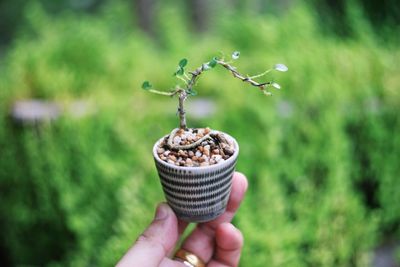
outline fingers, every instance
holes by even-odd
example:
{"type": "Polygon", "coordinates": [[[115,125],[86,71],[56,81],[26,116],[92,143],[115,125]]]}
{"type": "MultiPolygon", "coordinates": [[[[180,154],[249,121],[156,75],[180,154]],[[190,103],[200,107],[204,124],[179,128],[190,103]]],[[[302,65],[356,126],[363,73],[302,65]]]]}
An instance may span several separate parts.
{"type": "Polygon", "coordinates": [[[241,173],[235,172],[232,182],[232,189],[230,197],[228,202],[226,211],[220,216],[214,220],[211,221],[204,224],[205,226],[210,228],[214,230],[222,223],[231,221],[240,205],[244,197],[247,190],[248,184],[246,177],[241,173]]]}
{"type": "Polygon", "coordinates": [[[209,262],[208,267],[223,267],[227,266],[231,267],[238,266],[240,258],[242,246],[243,246],[243,236],[241,232],[230,223],[223,223],[217,228],[215,237],[216,239],[216,246],[214,255],[213,259],[209,262]]]}
{"type": "Polygon", "coordinates": [[[139,266],[145,266],[154,267],[159,265],[163,259],[174,247],[178,239],[178,222],[176,216],[168,205],[162,202],[158,207],[153,221],[150,225],[137,240],[133,246],[120,261],[117,265],[118,267],[139,266]]]}
{"type": "Polygon", "coordinates": [[[236,172],[233,177],[232,182],[232,188],[231,193],[225,213],[220,216],[214,220],[206,223],[202,223],[198,225],[188,237],[183,244],[182,248],[183,248],[197,255],[201,259],[205,262],[208,262],[211,258],[214,252],[214,242],[215,232],[218,226],[222,223],[231,221],[242,200],[247,189],[247,180],[243,174],[236,172]]]}

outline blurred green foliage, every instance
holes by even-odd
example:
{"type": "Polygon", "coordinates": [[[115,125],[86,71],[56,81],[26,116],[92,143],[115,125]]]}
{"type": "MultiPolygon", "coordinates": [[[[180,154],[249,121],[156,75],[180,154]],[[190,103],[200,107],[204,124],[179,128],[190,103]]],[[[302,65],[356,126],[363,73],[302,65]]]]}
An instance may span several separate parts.
{"type": "Polygon", "coordinates": [[[27,26],[21,31],[4,58],[0,75],[0,191],[1,263],[5,266],[111,266],[117,261],[152,218],[155,205],[163,199],[151,153],[153,143],[177,125],[176,100],[147,94],[140,87],[144,79],[150,79],[157,88],[170,88],[176,82],[171,75],[179,58],[189,57],[188,69],[196,67],[222,50],[228,54],[235,50],[242,51],[236,66],[245,73],[255,73],[281,61],[290,67],[285,75],[275,74],[283,89],[270,98],[234,79],[224,70],[217,68],[203,76],[197,87],[200,96],[212,98],[218,106],[218,112],[208,119],[197,119],[188,114],[189,127],[207,126],[227,132],[236,137],[241,147],[238,169],[249,177],[249,192],[234,222],[243,232],[246,240],[241,266],[369,266],[372,249],[388,238],[400,238],[400,193],[396,177],[400,170],[400,90],[400,52],[397,46],[386,46],[376,40],[367,23],[354,25],[355,37],[351,39],[327,38],[318,31],[316,18],[308,6],[297,4],[280,16],[243,14],[232,19],[233,11],[228,9],[212,19],[213,31],[200,36],[190,31],[185,24],[186,14],[166,1],[160,5],[156,22],[158,37],[156,41],[131,26],[130,6],[121,3],[105,5],[97,16],[65,12],[55,17],[48,16],[38,4],[30,4],[26,10],[27,26]],[[31,124],[16,123],[10,116],[10,109],[15,101],[32,98],[58,102],[66,111],[56,121],[31,124]],[[92,109],[82,118],[67,109],[76,100],[85,101],[92,109]]]}

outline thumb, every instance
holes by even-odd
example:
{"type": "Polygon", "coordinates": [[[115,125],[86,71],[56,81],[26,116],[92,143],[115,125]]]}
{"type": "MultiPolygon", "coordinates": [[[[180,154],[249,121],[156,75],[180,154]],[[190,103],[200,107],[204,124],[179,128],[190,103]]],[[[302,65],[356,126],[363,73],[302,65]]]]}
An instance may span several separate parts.
{"type": "Polygon", "coordinates": [[[134,266],[143,266],[154,267],[159,266],[164,257],[165,258],[175,245],[178,239],[178,224],[177,219],[171,208],[167,204],[161,203],[158,207],[154,219],[147,229],[139,237],[135,243],[124,256],[117,265],[117,267],[134,266]]]}

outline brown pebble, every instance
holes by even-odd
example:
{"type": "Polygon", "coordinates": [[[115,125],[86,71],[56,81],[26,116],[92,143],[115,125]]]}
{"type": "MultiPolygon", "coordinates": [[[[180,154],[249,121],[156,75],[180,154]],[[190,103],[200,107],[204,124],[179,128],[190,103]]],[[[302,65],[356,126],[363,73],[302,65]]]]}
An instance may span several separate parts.
{"type": "Polygon", "coordinates": [[[203,153],[205,156],[209,156],[210,155],[210,151],[208,150],[204,150],[203,153]]]}
{"type": "Polygon", "coordinates": [[[200,166],[209,166],[209,163],[207,162],[204,162],[200,163],[200,166]]]}
{"type": "Polygon", "coordinates": [[[187,157],[187,152],[182,150],[179,150],[178,153],[179,156],[183,157],[187,157]]]}
{"type": "Polygon", "coordinates": [[[188,154],[189,157],[193,157],[194,156],[194,152],[193,151],[189,151],[188,154]]]}
{"type": "Polygon", "coordinates": [[[213,149],[212,152],[214,154],[220,154],[220,153],[219,149],[213,149]]]}
{"type": "Polygon", "coordinates": [[[205,161],[205,158],[204,157],[200,157],[200,159],[199,157],[197,161],[200,162],[200,163],[205,161]]]}
{"type": "Polygon", "coordinates": [[[210,128],[206,127],[208,128],[205,128],[204,133],[207,134],[210,132],[210,128]]]}
{"type": "Polygon", "coordinates": [[[201,146],[199,146],[198,149],[201,153],[202,152],[204,151],[204,148],[201,146]]]}
{"type": "Polygon", "coordinates": [[[224,153],[230,156],[234,154],[234,150],[228,146],[227,146],[223,148],[224,153]]]}
{"type": "Polygon", "coordinates": [[[164,153],[165,151],[165,149],[160,147],[158,148],[157,149],[157,153],[160,154],[164,153]]]}
{"type": "Polygon", "coordinates": [[[175,164],[175,162],[169,159],[168,160],[167,162],[170,164],[175,164]]]}
{"type": "Polygon", "coordinates": [[[192,161],[198,161],[198,157],[196,156],[194,156],[190,159],[192,159],[192,161]]]}
{"type": "Polygon", "coordinates": [[[175,161],[178,159],[173,155],[171,153],[168,157],[170,160],[175,161]]]}

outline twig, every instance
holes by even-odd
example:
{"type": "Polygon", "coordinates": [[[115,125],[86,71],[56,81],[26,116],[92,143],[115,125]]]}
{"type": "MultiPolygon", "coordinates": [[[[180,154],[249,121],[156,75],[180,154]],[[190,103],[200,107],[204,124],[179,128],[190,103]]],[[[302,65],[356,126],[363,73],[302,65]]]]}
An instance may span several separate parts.
{"type": "Polygon", "coordinates": [[[247,82],[256,87],[258,87],[262,90],[265,90],[265,86],[271,84],[271,82],[259,83],[252,79],[260,77],[268,73],[271,70],[268,70],[265,72],[261,74],[251,77],[245,77],[236,70],[237,69],[226,62],[225,62],[221,60],[217,60],[218,65],[219,64],[231,72],[234,77],[239,79],[243,81],[243,82],[247,82]]]}

